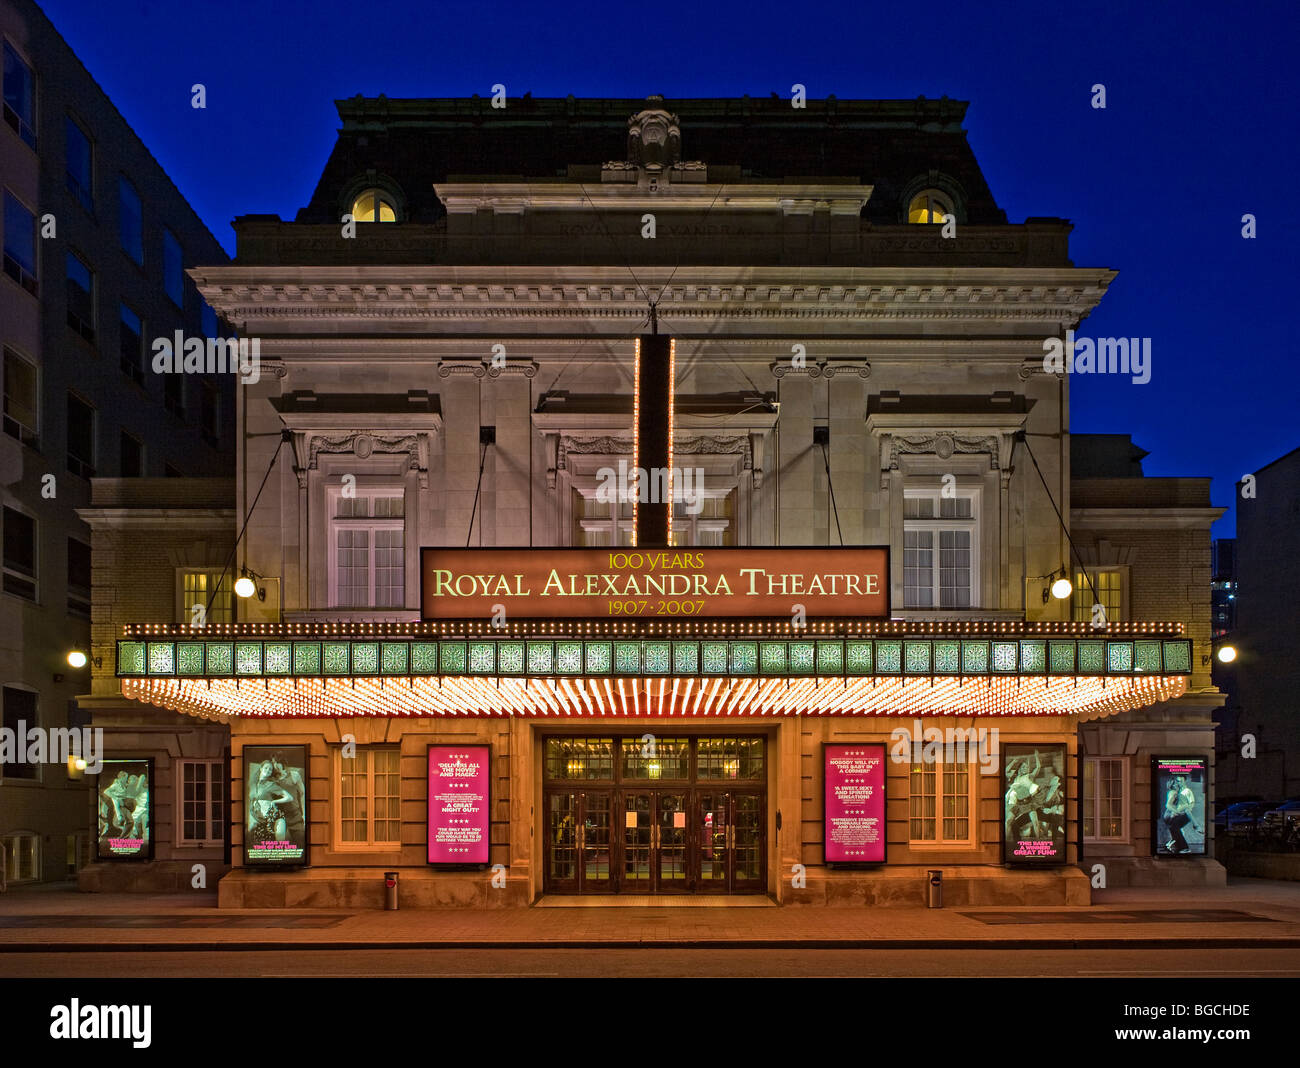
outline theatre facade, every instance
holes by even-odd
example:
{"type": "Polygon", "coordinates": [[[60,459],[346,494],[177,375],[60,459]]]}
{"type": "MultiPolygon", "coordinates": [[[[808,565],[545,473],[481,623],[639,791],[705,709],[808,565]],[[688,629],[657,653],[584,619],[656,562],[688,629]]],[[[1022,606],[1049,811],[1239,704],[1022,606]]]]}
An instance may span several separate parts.
{"type": "Polygon", "coordinates": [[[85,517],[95,534],[91,711],[113,759],[97,803],[101,860],[81,875],[83,888],[193,886],[198,864],[228,907],[380,906],[393,876],[402,906],[529,906],[545,896],[766,895],[782,904],[920,904],[940,871],[946,904],[1087,903],[1094,885],[1219,882],[1205,818],[1213,788],[1208,582],[1209,489],[1182,479],[1169,508],[1133,518],[1143,492],[1093,481],[1086,515],[1073,511],[1067,378],[1043,370],[1044,341],[1080,326],[1116,273],[1070,263],[1065,220],[1006,222],[965,140],[961,102],[664,100],[411,100],[340,101],[343,128],[314,196],[294,221],[241,217],[235,264],[192,271],[203,297],[260,350],[260,372],[239,388],[236,483],[200,480],[159,507],[110,480],[97,480],[85,517]]]}

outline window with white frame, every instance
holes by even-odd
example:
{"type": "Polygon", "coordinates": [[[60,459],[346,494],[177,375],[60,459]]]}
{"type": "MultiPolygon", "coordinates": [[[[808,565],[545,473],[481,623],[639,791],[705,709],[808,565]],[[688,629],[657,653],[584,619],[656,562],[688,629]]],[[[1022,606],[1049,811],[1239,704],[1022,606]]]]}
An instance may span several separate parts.
{"type": "Polygon", "coordinates": [[[1096,840],[1118,840],[1127,838],[1125,813],[1126,799],[1127,764],[1123,757],[1085,757],[1083,763],[1083,798],[1084,838],[1096,840]]]}
{"type": "Polygon", "coordinates": [[[978,607],[978,501],[975,492],[957,490],[954,494],[937,487],[932,489],[906,489],[904,495],[904,608],[909,609],[962,609],[978,607]]]}
{"type": "Polygon", "coordinates": [[[6,869],[6,881],[12,883],[34,881],[40,878],[40,836],[34,833],[18,832],[7,835],[0,839],[4,846],[4,858],[6,869]]]}
{"type": "Polygon", "coordinates": [[[944,845],[967,846],[972,844],[974,829],[972,791],[976,778],[969,763],[944,763],[914,759],[921,754],[916,753],[911,766],[909,838],[912,845],[944,845]]]}
{"type": "Polygon", "coordinates": [[[400,489],[386,490],[358,488],[353,496],[345,496],[340,488],[332,488],[329,493],[330,535],[329,542],[331,549],[329,575],[331,607],[352,608],[400,608],[405,606],[404,492],[400,489]]]}
{"type": "MultiPolygon", "coordinates": [[[[690,501],[678,500],[674,503],[670,546],[729,546],[735,544],[735,529],[736,489],[724,495],[703,495],[690,501]]],[[[631,546],[634,527],[634,508],[631,500],[620,502],[603,500],[600,495],[585,496],[575,488],[572,495],[573,545],[589,547],[631,546]]]]}
{"type": "Polygon", "coordinates": [[[216,845],[223,843],[226,818],[226,791],[224,763],[220,761],[204,760],[183,760],[179,762],[181,810],[179,841],[181,845],[216,845]]]}
{"type": "Polygon", "coordinates": [[[1094,617],[1093,605],[1098,602],[1103,606],[1105,623],[1124,620],[1123,575],[1119,569],[1090,569],[1086,572],[1076,568],[1073,575],[1072,618],[1074,622],[1091,622],[1094,617]]]}
{"type": "Polygon", "coordinates": [[[367,848],[401,848],[400,793],[400,749],[395,746],[358,746],[353,757],[345,757],[341,747],[335,747],[335,816],[333,840],[336,848],[346,849],[367,848]]]}

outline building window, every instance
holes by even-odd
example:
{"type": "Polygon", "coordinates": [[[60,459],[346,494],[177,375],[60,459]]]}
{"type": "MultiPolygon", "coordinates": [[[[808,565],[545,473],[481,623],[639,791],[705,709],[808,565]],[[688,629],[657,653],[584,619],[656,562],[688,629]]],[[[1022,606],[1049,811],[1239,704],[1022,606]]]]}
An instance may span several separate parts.
{"type": "Polygon", "coordinates": [[[125,478],[131,478],[144,477],[144,446],[140,439],[123,430],[120,434],[119,453],[119,476],[125,478]]]}
{"type": "Polygon", "coordinates": [[[194,627],[198,619],[203,619],[205,623],[224,624],[234,623],[233,604],[233,576],[227,573],[217,586],[223,572],[216,570],[180,569],[177,575],[177,613],[180,625],[194,627]],[[217,589],[217,593],[209,608],[208,603],[213,589],[217,589]],[[203,606],[203,612],[194,612],[195,604],[203,606]]]}
{"type": "Polygon", "coordinates": [[[200,313],[201,325],[201,330],[204,337],[214,339],[220,337],[218,319],[216,312],[205,300],[201,300],[201,309],[200,313]]]}
{"type": "Polygon", "coordinates": [[[604,501],[594,496],[588,498],[574,488],[571,499],[573,523],[572,542],[573,546],[597,547],[632,546],[633,528],[633,502],[604,501]]]}
{"type": "Polygon", "coordinates": [[[400,815],[400,751],[398,747],[380,747],[357,747],[353,758],[345,758],[341,748],[334,748],[336,773],[335,848],[401,848],[400,815]]]}
{"type": "Polygon", "coordinates": [[[31,69],[6,40],[4,44],[3,97],[3,110],[5,121],[31,149],[36,150],[35,93],[35,79],[31,69]]]}
{"type": "Polygon", "coordinates": [[[361,223],[386,222],[396,222],[395,204],[390,196],[379,189],[372,188],[363,191],[354,201],[351,213],[355,222],[361,223]]]}
{"type": "Polygon", "coordinates": [[[69,614],[89,620],[91,612],[92,564],[91,546],[70,536],[67,542],[67,605],[69,614]]]}
{"type": "Polygon", "coordinates": [[[4,854],[6,881],[12,883],[35,881],[40,878],[39,853],[39,835],[28,833],[15,833],[0,839],[4,847],[4,854]]]}
{"type": "MultiPolygon", "coordinates": [[[[12,732],[11,737],[23,737],[25,732],[39,727],[37,701],[37,693],[33,690],[12,686],[3,686],[3,726],[6,732],[12,732]]],[[[0,767],[0,778],[7,780],[17,780],[34,781],[39,779],[39,766],[34,763],[6,760],[0,767]]],[[[16,757],[17,751],[9,755],[16,757]]]]}
{"type": "Polygon", "coordinates": [[[971,845],[973,829],[971,789],[975,779],[969,764],[924,762],[914,762],[911,767],[910,820],[909,836],[912,845],[971,845]]]}
{"type": "Polygon", "coordinates": [[[950,198],[932,188],[922,191],[912,198],[908,210],[908,222],[912,224],[933,224],[942,223],[944,215],[949,214],[955,215],[950,198]]]}
{"type": "Polygon", "coordinates": [[[88,212],[93,212],[93,151],[90,138],[78,123],[69,116],[66,121],[66,145],[67,149],[66,176],[67,188],[88,212]]]}
{"type": "Polygon", "coordinates": [[[331,490],[331,544],[333,548],[330,570],[331,607],[405,607],[404,497],[401,491],[374,493],[345,497],[339,490],[331,490]]]}
{"type": "Polygon", "coordinates": [[[202,437],[215,447],[219,445],[221,436],[220,413],[220,395],[215,385],[209,381],[204,380],[202,384],[201,395],[201,417],[200,422],[202,437]]]}
{"type": "Polygon", "coordinates": [[[185,415],[185,399],[184,376],[181,372],[163,374],[164,407],[182,420],[185,415]]]}
{"type": "Polygon", "coordinates": [[[735,544],[734,536],[735,490],[723,497],[707,496],[698,501],[699,511],[694,515],[688,509],[692,503],[679,501],[674,504],[672,529],[669,544],[676,546],[729,546],[735,544]]]}
{"type": "Polygon", "coordinates": [[[70,328],[79,336],[92,345],[95,341],[94,273],[78,255],[70,251],[66,255],[66,281],[67,321],[70,328]]]}
{"type": "Polygon", "coordinates": [[[70,392],[67,398],[67,425],[66,438],[67,468],[71,472],[85,478],[92,478],[95,473],[95,413],[92,407],[70,392]]]}
{"type": "Polygon", "coordinates": [[[1125,785],[1127,778],[1126,761],[1122,758],[1085,757],[1083,763],[1083,799],[1084,839],[1113,840],[1125,838],[1125,785]]]}
{"type": "Polygon", "coordinates": [[[30,516],[9,507],[3,507],[3,588],[5,592],[33,601],[37,599],[37,556],[36,521],[30,516]]]}
{"type": "Polygon", "coordinates": [[[124,177],[119,177],[119,230],[121,247],[137,265],[143,265],[143,220],[141,200],[133,185],[124,177]]]}
{"type": "Polygon", "coordinates": [[[144,373],[144,348],[143,325],[138,316],[124,304],[120,306],[120,350],[122,371],[138,384],[143,385],[144,373]]]}
{"type": "Polygon", "coordinates": [[[163,229],[163,259],[164,289],[171,301],[179,308],[184,308],[184,276],[182,250],[180,244],[170,230],[163,229]]]}
{"type": "Polygon", "coordinates": [[[977,512],[975,494],[958,492],[957,496],[944,496],[940,490],[908,489],[904,497],[904,607],[908,609],[962,609],[977,607],[977,512]]]}
{"type": "Polygon", "coordinates": [[[34,448],[38,446],[39,391],[36,365],[5,346],[4,353],[3,408],[3,425],[5,433],[34,448]]]}
{"type": "Polygon", "coordinates": [[[180,765],[180,793],[182,806],[179,844],[191,846],[220,845],[224,840],[226,820],[226,793],[224,764],[218,761],[198,760],[181,760],[180,765]]]}
{"type": "Polygon", "coordinates": [[[1102,604],[1104,611],[1104,623],[1123,621],[1125,617],[1123,599],[1123,576],[1120,570],[1099,570],[1086,572],[1077,569],[1073,575],[1072,618],[1074,622],[1093,622],[1094,587],[1095,585],[1096,602],[1102,604]],[[1088,584],[1091,576],[1092,585],[1088,584]]]}
{"type": "Polygon", "coordinates": [[[4,241],[3,264],[5,273],[34,297],[38,294],[36,258],[36,227],[34,214],[6,189],[4,196],[4,241]]]}

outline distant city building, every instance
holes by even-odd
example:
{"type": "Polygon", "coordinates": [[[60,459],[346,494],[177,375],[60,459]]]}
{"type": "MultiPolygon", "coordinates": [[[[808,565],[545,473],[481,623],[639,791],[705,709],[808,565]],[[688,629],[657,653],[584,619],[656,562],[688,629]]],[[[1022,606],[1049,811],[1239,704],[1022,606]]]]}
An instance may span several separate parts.
{"type": "Polygon", "coordinates": [[[1300,796],[1300,659],[1296,655],[1300,634],[1300,496],[1300,451],[1300,447],[1254,471],[1252,482],[1237,484],[1235,625],[1230,636],[1237,658],[1229,665],[1215,665],[1234,701],[1220,728],[1220,785],[1225,796],[1279,800],[1300,796]]]}
{"type": "Polygon", "coordinates": [[[1211,603],[1212,636],[1217,640],[1229,634],[1235,628],[1237,584],[1236,538],[1225,538],[1212,541],[1211,570],[1212,574],[1211,603]]]}
{"type": "MultiPolygon", "coordinates": [[[[0,279],[0,342],[3,346],[3,431],[0,435],[0,496],[3,506],[3,593],[0,597],[0,681],[3,685],[3,728],[55,732],[89,722],[73,700],[89,688],[90,667],[72,668],[65,657],[74,647],[89,655],[92,600],[112,600],[115,589],[92,590],[91,531],[77,513],[91,501],[91,481],[102,476],[123,480],[229,474],[233,464],[234,375],[154,374],[152,339],[216,336],[218,320],[185,272],[192,265],[227,262],[227,255],[40,9],[29,0],[0,0],[3,65],[3,121],[0,125],[0,195],[3,199],[3,275],[0,279]]],[[[86,861],[93,837],[86,781],[77,767],[15,758],[0,765],[0,829],[10,882],[65,879],[86,861]]],[[[143,581],[185,585],[184,550],[143,581]]]]}

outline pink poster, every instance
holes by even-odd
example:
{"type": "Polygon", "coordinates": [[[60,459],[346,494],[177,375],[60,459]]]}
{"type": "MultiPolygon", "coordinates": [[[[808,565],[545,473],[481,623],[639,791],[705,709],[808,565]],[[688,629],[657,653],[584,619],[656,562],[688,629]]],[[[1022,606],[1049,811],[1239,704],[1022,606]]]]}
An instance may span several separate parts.
{"type": "Polygon", "coordinates": [[[434,746],[428,749],[428,862],[432,864],[487,864],[489,860],[489,781],[490,749],[487,745],[434,746]]]}
{"type": "Polygon", "coordinates": [[[827,863],[883,863],[886,859],[885,788],[885,745],[880,743],[854,745],[828,744],[824,746],[825,801],[824,814],[824,856],[827,863]]]}

